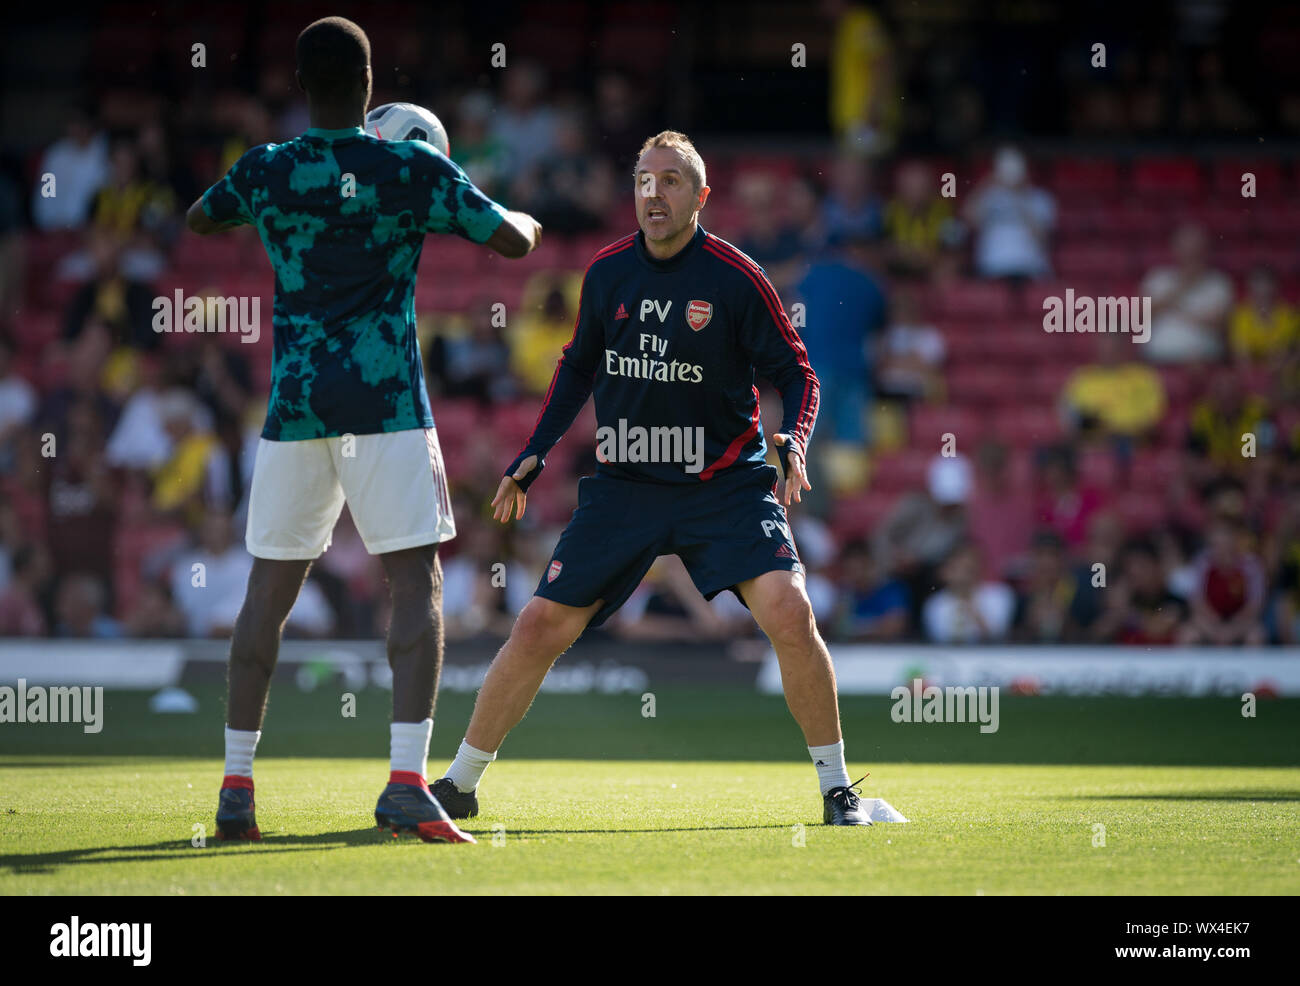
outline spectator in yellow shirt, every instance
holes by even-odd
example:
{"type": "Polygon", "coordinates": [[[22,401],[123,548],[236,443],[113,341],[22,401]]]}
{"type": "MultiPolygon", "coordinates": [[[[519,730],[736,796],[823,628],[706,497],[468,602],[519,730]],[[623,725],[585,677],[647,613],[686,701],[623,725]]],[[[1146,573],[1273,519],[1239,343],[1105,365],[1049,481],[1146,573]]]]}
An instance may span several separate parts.
{"type": "Polygon", "coordinates": [[[177,388],[165,392],[160,399],[158,413],[171,444],[170,456],[153,472],[152,506],[160,514],[176,515],[189,522],[196,522],[208,506],[228,506],[230,490],[229,464],[219,442],[203,420],[203,408],[188,391],[177,388]]]}
{"type": "Polygon", "coordinates": [[[525,313],[518,323],[518,328],[510,337],[510,363],[512,371],[529,394],[544,395],[549,388],[560,352],[573,337],[581,275],[536,274],[525,289],[522,307],[525,313]]]}
{"type": "Polygon", "coordinates": [[[1269,404],[1263,396],[1248,394],[1232,367],[1219,367],[1211,378],[1207,395],[1192,408],[1188,436],[1188,447],[1195,457],[1193,467],[1196,481],[1202,485],[1217,475],[1234,473],[1242,474],[1257,460],[1243,455],[1243,436],[1255,436],[1259,454],[1269,450],[1268,438],[1272,431],[1269,404]]]}
{"type": "Polygon", "coordinates": [[[1062,397],[1063,409],[1072,425],[1081,431],[1131,439],[1140,438],[1159,422],[1166,408],[1166,397],[1162,379],[1149,366],[1133,358],[1129,338],[1120,334],[1104,333],[1098,336],[1099,348],[1098,361],[1081,367],[1067,380],[1062,397]]]}
{"type": "Polygon", "coordinates": [[[832,127],[845,148],[869,156],[877,156],[892,148],[899,121],[899,107],[895,92],[890,39],[879,16],[863,4],[845,0],[832,0],[824,7],[835,20],[830,57],[830,115],[832,127]]]}
{"type": "Polygon", "coordinates": [[[924,273],[929,271],[942,247],[955,245],[961,241],[963,232],[961,222],[955,218],[950,202],[939,194],[937,178],[930,166],[920,161],[911,161],[899,167],[895,180],[895,194],[886,205],[883,218],[884,231],[890,247],[890,262],[896,270],[906,273],[924,273]]]}
{"type": "Polygon", "coordinates": [[[1251,271],[1248,278],[1246,296],[1233,311],[1230,323],[1230,345],[1234,357],[1241,362],[1263,362],[1288,353],[1300,340],[1300,316],[1295,309],[1279,298],[1277,277],[1269,267],[1259,266],[1251,271]]]}

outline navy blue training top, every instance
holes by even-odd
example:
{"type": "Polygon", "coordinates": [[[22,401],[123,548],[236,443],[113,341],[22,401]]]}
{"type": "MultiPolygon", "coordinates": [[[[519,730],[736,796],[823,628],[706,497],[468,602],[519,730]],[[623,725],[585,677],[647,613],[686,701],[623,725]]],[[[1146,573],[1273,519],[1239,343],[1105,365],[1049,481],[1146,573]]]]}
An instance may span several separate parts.
{"type": "Polygon", "coordinates": [[[573,422],[590,395],[594,394],[598,429],[598,474],[657,483],[696,484],[726,471],[762,466],[768,449],[761,430],[756,375],[768,379],[782,395],[784,409],[782,429],[803,452],[812,433],[819,404],[819,385],[803,344],[760,266],[732,245],[699,227],[693,239],[671,259],[657,260],[646,251],[641,231],[623,238],[598,251],[585,273],[573,337],[563,350],[532,436],[505,474],[512,475],[526,456],[537,455],[540,466],[519,482],[524,489],[538,476],[546,455],[573,422]],[[702,428],[703,451],[691,461],[649,461],[634,448],[638,430],[689,429],[702,428]],[[618,446],[600,444],[601,434],[620,436],[618,446]],[[600,450],[616,448],[624,455],[602,455],[600,450]]]}

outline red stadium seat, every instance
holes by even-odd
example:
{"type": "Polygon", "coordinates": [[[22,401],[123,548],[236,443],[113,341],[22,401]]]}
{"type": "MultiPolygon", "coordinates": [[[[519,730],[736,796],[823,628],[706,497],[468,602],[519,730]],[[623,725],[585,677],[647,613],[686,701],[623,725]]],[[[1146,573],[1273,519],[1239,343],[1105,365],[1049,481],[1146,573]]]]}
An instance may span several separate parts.
{"type": "Polygon", "coordinates": [[[1061,196],[1073,196],[1077,195],[1106,196],[1114,194],[1119,189],[1119,170],[1114,161],[1107,159],[1093,160],[1070,158],[1063,158],[1053,165],[1050,179],[1051,189],[1061,196]]]}
{"type": "Polygon", "coordinates": [[[995,404],[1013,398],[1021,391],[1023,380],[1014,369],[985,361],[977,364],[955,365],[948,371],[948,391],[950,400],[959,404],[995,404]]]}
{"type": "Polygon", "coordinates": [[[1131,182],[1133,191],[1143,197],[1189,199],[1202,194],[1205,186],[1204,176],[1199,165],[1195,160],[1185,158],[1154,157],[1140,159],[1134,164],[1131,182]]]}
{"type": "Polygon", "coordinates": [[[965,318],[997,318],[1007,315],[1012,309],[1011,295],[1006,285],[999,282],[975,281],[968,280],[954,282],[933,296],[936,315],[948,315],[965,318]]]}
{"type": "Polygon", "coordinates": [[[1055,405],[1027,404],[1019,406],[1007,406],[995,411],[992,427],[987,434],[1013,448],[1029,449],[1055,442],[1062,437],[1062,425],[1055,405]]]}
{"type": "Polygon", "coordinates": [[[1221,238],[1227,240],[1245,238],[1253,224],[1253,211],[1247,200],[1241,200],[1242,204],[1236,204],[1207,207],[1198,211],[1195,219],[1205,226],[1213,240],[1221,238]]]}
{"type": "Polygon", "coordinates": [[[1167,210],[1147,202],[1129,200],[1098,209],[1097,230],[1102,239],[1107,240],[1113,237],[1155,239],[1166,239],[1170,228],[1170,218],[1167,210]]]}
{"type": "Polygon", "coordinates": [[[1201,387],[1201,372],[1195,368],[1176,366],[1161,366],[1157,370],[1166,391],[1166,401],[1168,405],[1182,405],[1189,401],[1201,387]]]}
{"type": "Polygon", "coordinates": [[[867,491],[867,492],[838,500],[834,506],[831,518],[831,525],[837,539],[841,544],[847,541],[869,536],[888,515],[901,493],[891,492],[867,491]]]}
{"type": "Polygon", "coordinates": [[[1263,206],[1257,206],[1252,202],[1249,207],[1252,215],[1254,232],[1261,236],[1286,240],[1293,242],[1300,227],[1300,208],[1291,203],[1263,206]]]}
{"type": "Polygon", "coordinates": [[[940,449],[937,439],[932,446],[927,448],[918,442],[913,442],[912,447],[896,453],[875,457],[872,464],[870,482],[870,490],[877,493],[888,492],[895,494],[906,491],[925,488],[929,464],[940,449]]]}
{"type": "Polygon", "coordinates": [[[14,325],[14,339],[18,353],[26,354],[40,354],[48,346],[60,338],[62,327],[62,317],[55,312],[42,308],[30,307],[20,311],[14,325]]]}
{"type": "Polygon", "coordinates": [[[1165,503],[1162,497],[1140,492],[1130,492],[1120,496],[1116,502],[1116,509],[1128,532],[1135,535],[1148,532],[1162,525],[1166,515],[1165,503]]]}
{"type": "Polygon", "coordinates": [[[1088,243],[1064,244],[1056,250],[1055,267],[1058,276],[1071,282],[1077,293],[1081,292],[1080,281],[1096,278],[1116,278],[1131,275],[1134,269],[1134,257],[1126,244],[1118,242],[1088,243]]]}
{"type": "Polygon", "coordinates": [[[1115,489],[1119,481],[1119,469],[1115,458],[1109,449],[1099,448],[1087,448],[1079,455],[1077,463],[1079,480],[1082,485],[1106,491],[1115,489]]]}
{"type": "Polygon", "coordinates": [[[1097,205],[1090,201],[1070,200],[1059,203],[1056,221],[1056,232],[1061,241],[1083,240],[1093,235],[1099,226],[1099,215],[1097,205]]]}
{"type": "Polygon", "coordinates": [[[911,411],[909,424],[910,444],[912,448],[938,451],[944,434],[953,434],[961,448],[973,449],[982,436],[988,424],[987,416],[972,408],[949,404],[945,405],[919,405],[911,411]]]}
{"type": "Polygon", "coordinates": [[[1167,489],[1183,470],[1183,454],[1180,450],[1166,448],[1142,449],[1134,456],[1129,473],[1129,482],[1133,490],[1147,494],[1160,494],[1167,489]]]}
{"type": "Polygon", "coordinates": [[[1274,160],[1250,159],[1230,159],[1217,161],[1212,167],[1212,183],[1216,194],[1236,197],[1247,203],[1259,200],[1269,201],[1279,199],[1289,193],[1280,164],[1274,160]],[[1246,173],[1255,177],[1255,200],[1241,197],[1244,186],[1243,177],[1246,173]]]}

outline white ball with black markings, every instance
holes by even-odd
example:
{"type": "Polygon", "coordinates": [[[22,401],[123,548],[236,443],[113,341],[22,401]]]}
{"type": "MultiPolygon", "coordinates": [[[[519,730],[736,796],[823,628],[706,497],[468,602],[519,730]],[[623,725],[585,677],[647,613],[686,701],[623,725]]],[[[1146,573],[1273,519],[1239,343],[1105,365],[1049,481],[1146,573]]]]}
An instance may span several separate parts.
{"type": "Polygon", "coordinates": [[[398,102],[381,105],[371,110],[366,116],[364,129],[370,135],[386,140],[422,140],[430,144],[444,155],[449,155],[449,141],[445,128],[435,114],[425,108],[415,104],[398,102]]]}

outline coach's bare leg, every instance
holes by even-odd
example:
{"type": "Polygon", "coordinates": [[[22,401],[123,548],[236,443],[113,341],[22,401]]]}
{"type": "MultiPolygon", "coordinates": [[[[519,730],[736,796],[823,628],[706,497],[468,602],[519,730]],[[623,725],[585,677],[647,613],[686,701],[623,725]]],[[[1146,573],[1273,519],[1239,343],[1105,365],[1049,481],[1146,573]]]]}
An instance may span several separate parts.
{"type": "Polygon", "coordinates": [[[278,661],[278,649],[283,628],[312,564],[311,560],[274,560],[254,558],[245,598],[236,622],[232,639],[228,671],[228,726],[234,730],[256,731],[261,729],[272,674],[278,661]]]}
{"type": "Polygon", "coordinates": [[[773,571],[737,585],[756,621],[772,643],[778,658],[786,701],[810,747],[837,744],[841,739],[835,676],[829,652],[816,626],[802,574],[786,571],[773,571]]]}
{"type": "Polygon", "coordinates": [[[485,676],[465,738],[472,747],[487,753],[496,753],[510,730],[521,721],[537,694],[548,671],[561,654],[571,646],[604,603],[600,600],[586,607],[570,607],[535,595],[519,614],[508,640],[495,657],[485,676]]]}
{"type": "Polygon", "coordinates": [[[444,639],[442,620],[443,577],[435,543],[379,555],[389,580],[392,613],[387,638],[387,654],[393,677],[393,722],[417,723],[432,717],[443,657],[444,639]]]}

